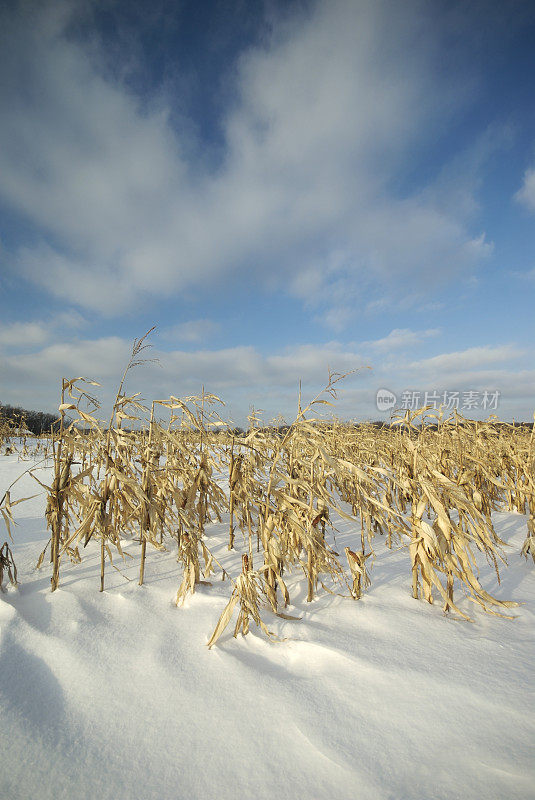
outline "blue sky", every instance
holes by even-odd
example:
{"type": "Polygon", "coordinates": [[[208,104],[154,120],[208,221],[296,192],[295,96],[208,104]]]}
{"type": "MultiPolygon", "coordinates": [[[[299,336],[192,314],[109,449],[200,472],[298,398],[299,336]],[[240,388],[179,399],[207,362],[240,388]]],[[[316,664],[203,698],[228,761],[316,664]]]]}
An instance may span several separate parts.
{"type": "MultiPolygon", "coordinates": [[[[155,324],[152,355],[160,361],[132,372],[129,388],[151,398],[194,393],[203,385],[227,401],[226,415],[241,424],[252,405],[265,411],[265,419],[294,414],[299,379],[310,397],[326,382],[328,369],[344,371],[370,365],[345,381],[336,409],[343,418],[379,419],[375,392],[388,387],[399,401],[406,390],[452,392],[499,392],[499,417],[531,420],[535,403],[534,333],[535,265],[535,8],[531,2],[444,2],[333,0],[326,2],[120,2],[113,0],[46,2],[4,2],[0,11],[0,402],[53,410],[61,377],[83,374],[102,382],[101,400],[108,404],[133,339],[155,324]]],[[[468,415],[485,417],[481,404],[468,415]]]]}

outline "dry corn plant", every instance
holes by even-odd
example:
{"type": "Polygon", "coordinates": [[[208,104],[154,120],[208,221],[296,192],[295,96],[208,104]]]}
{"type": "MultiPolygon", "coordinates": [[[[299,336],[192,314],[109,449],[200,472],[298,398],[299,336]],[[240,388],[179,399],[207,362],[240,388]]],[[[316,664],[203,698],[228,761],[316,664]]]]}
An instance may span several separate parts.
{"type": "Polygon", "coordinates": [[[531,500],[529,508],[529,517],[527,523],[528,533],[521,549],[521,554],[527,559],[530,554],[534,563],[535,563],[535,501],[531,500]]]}
{"type": "Polygon", "coordinates": [[[59,408],[59,428],[53,434],[52,446],[53,450],[53,478],[51,486],[45,484],[31,471],[32,476],[48,493],[46,512],[47,526],[51,533],[50,540],[41,554],[37,564],[38,568],[42,565],[47,548],[50,543],[50,560],[52,564],[51,589],[55,591],[59,584],[59,572],[62,551],[67,551],[73,561],[80,561],[78,550],[70,548],[67,543],[69,532],[70,513],[74,501],[81,499],[76,484],[80,484],[87,473],[80,473],[74,478],[71,473],[74,457],[74,440],[73,423],[66,428],[65,421],[65,411],[78,408],[75,403],[66,401],[65,395],[79,403],[83,398],[93,404],[97,402],[77,385],[81,382],[99,386],[95,381],[88,381],[83,378],[75,378],[70,380],[62,379],[61,400],[59,408]]]}
{"type": "Polygon", "coordinates": [[[241,532],[244,546],[247,546],[250,568],[254,569],[254,557],[253,550],[254,528],[256,529],[257,552],[260,548],[260,507],[262,503],[263,493],[262,485],[265,467],[265,460],[267,456],[268,439],[265,434],[257,429],[252,429],[245,438],[237,441],[233,439],[232,447],[237,447],[242,451],[236,455],[232,452],[229,467],[229,505],[230,509],[229,532],[229,549],[234,549],[236,522],[241,532]]]}
{"type": "MultiPolygon", "coordinates": [[[[12,511],[13,507],[20,503],[33,498],[37,495],[25,498],[20,498],[17,500],[12,500],[10,491],[12,487],[22,476],[21,474],[10,486],[5,492],[0,502],[0,512],[2,515],[10,539],[13,543],[13,538],[11,525],[15,525],[15,522],[12,511]]],[[[24,474],[30,470],[27,470],[24,474]]]]}
{"type": "MultiPolygon", "coordinates": [[[[125,526],[132,523],[132,518],[144,499],[143,491],[134,478],[121,471],[119,443],[123,444],[120,424],[127,407],[144,410],[144,406],[137,401],[137,395],[126,397],[123,393],[123,387],[129,370],[146,362],[139,354],[148,346],[144,343],[151,330],[143,338],[134,340],[130,358],[122,376],[112,409],[107,431],[103,431],[98,421],[93,415],[81,410],[78,404],[83,397],[90,400],[96,409],[98,403],[80,390],[77,384],[87,380],[80,378],[64,383],[62,397],[67,387],[70,397],[74,398],[73,389],[80,393],[77,404],[60,404],[60,413],[66,410],[75,410],[79,417],[78,421],[89,426],[89,433],[96,445],[96,452],[91,465],[83,472],[72,478],[59,472],[59,482],[66,480],[65,486],[58,487],[58,492],[72,493],[78,506],[77,517],[79,524],[75,531],[64,536],[62,551],[72,549],[72,545],[84,540],[84,548],[93,537],[100,539],[100,591],[104,591],[105,562],[107,556],[113,566],[111,546],[115,547],[124,559],[124,554],[121,547],[121,532],[125,526]],[[88,475],[90,480],[89,484],[80,483],[88,475]],[[124,519],[125,497],[128,517],[124,519]],[[119,493],[123,506],[116,500],[119,493]],[[113,427],[114,418],[117,422],[117,428],[113,427]]],[[[50,499],[53,528],[53,556],[58,552],[54,543],[55,530],[59,527],[61,539],[62,506],[58,510],[56,493],[54,484],[50,499]]],[[[61,462],[61,452],[55,463],[61,462]]],[[[54,588],[55,569],[52,582],[54,588]]],[[[60,424],[60,432],[65,431],[60,424]]]]}
{"type": "Polygon", "coordinates": [[[140,508],[140,529],[141,553],[139,585],[143,585],[147,542],[158,548],[162,547],[163,537],[163,528],[165,521],[165,500],[157,479],[162,476],[159,470],[160,451],[157,444],[155,433],[156,426],[154,416],[155,403],[159,401],[153,401],[151,409],[148,439],[141,455],[142,472],[141,483],[142,498],[140,508]],[[160,542],[157,541],[157,533],[160,528],[160,542]]]}
{"type": "Polygon", "coordinates": [[[167,451],[167,473],[174,473],[174,494],[177,506],[197,517],[197,531],[202,538],[206,522],[214,520],[221,521],[223,510],[227,508],[227,499],[223,491],[213,476],[214,469],[221,470],[224,466],[216,447],[206,447],[207,442],[212,443],[209,429],[223,424],[219,414],[209,406],[222,402],[216,395],[205,393],[203,388],[201,396],[192,396],[181,399],[172,396],[169,401],[159,401],[165,406],[173,410],[172,422],[180,419],[174,412],[181,411],[180,428],[166,431],[167,451]]]}
{"type": "Polygon", "coordinates": [[[361,552],[352,551],[349,547],[345,547],[345,552],[352,578],[351,592],[354,599],[360,599],[362,595],[362,590],[367,588],[372,584],[366,568],[366,559],[372,555],[371,552],[365,555],[361,552]]]}
{"type": "Polygon", "coordinates": [[[13,434],[13,425],[11,420],[1,415],[1,408],[0,411],[0,447],[6,456],[12,454],[13,450],[11,450],[11,438],[13,434]],[[7,452],[9,448],[12,452],[7,452]]]}
{"type": "Polygon", "coordinates": [[[174,534],[178,544],[178,561],[183,564],[183,578],[175,600],[176,605],[181,605],[187,595],[194,593],[196,585],[206,583],[200,579],[199,549],[204,559],[204,578],[209,577],[214,559],[204,542],[205,524],[213,516],[221,522],[223,509],[227,504],[226,496],[213,476],[213,469],[222,469],[222,462],[217,453],[217,448],[207,448],[207,441],[212,444],[208,427],[220,424],[219,414],[205,407],[221,401],[214,395],[206,394],[203,387],[202,396],[193,396],[182,399],[172,397],[161,404],[173,411],[166,435],[167,453],[166,473],[169,489],[167,496],[174,499],[176,508],[176,522],[174,534]],[[173,422],[178,420],[177,409],[181,412],[179,429],[171,432],[170,427],[173,422]]]}
{"type": "MultiPolygon", "coordinates": [[[[340,436],[340,426],[327,427],[303,421],[296,426],[292,460],[292,475],[285,478],[277,471],[277,478],[284,479],[289,488],[281,493],[279,489],[279,506],[287,515],[290,508],[295,528],[289,539],[290,550],[297,554],[301,546],[306,554],[306,562],[303,566],[307,578],[309,602],[313,597],[319,572],[327,572],[335,582],[347,585],[355,598],[353,587],[349,585],[336,553],[325,544],[325,524],[333,510],[342,518],[355,522],[355,512],[370,519],[368,541],[379,524],[392,526],[394,517],[401,517],[397,512],[385,505],[383,482],[387,474],[385,470],[378,467],[370,467],[370,474],[332,453],[333,449],[347,455],[343,448],[336,447],[340,436]],[[335,498],[337,491],[342,499],[351,504],[353,515],[349,515],[335,498]]],[[[361,535],[361,559],[364,564],[366,557],[364,539],[361,535]]],[[[361,584],[361,590],[369,585],[369,576],[366,572],[366,578],[361,584]]],[[[351,566],[356,564],[354,560],[349,563],[352,576],[351,566]]],[[[322,581],[323,589],[328,589],[322,581]]]]}
{"type": "MultiPolygon", "coordinates": [[[[4,521],[10,541],[14,542],[12,526],[16,525],[13,514],[13,507],[22,502],[32,499],[38,495],[33,495],[29,497],[20,498],[16,500],[11,500],[11,490],[16,483],[26,474],[31,474],[31,468],[28,468],[17,477],[8,487],[0,500],[0,513],[4,521]]],[[[9,564],[11,564],[12,573],[15,577],[15,585],[16,583],[16,569],[11,549],[6,541],[3,547],[4,558],[5,562],[4,568],[9,570],[9,564]]]]}
{"type": "MultiPolygon", "coordinates": [[[[149,501],[135,471],[133,458],[126,459],[124,452],[126,441],[120,427],[121,415],[117,421],[117,427],[112,429],[111,424],[106,433],[101,430],[97,420],[90,415],[83,413],[82,419],[91,426],[98,448],[93,464],[85,472],[90,477],[89,484],[83,484],[79,490],[77,519],[79,523],[77,527],[65,542],[65,548],[83,542],[84,549],[92,539],[100,541],[100,591],[104,590],[106,556],[113,567],[112,547],[124,560],[125,556],[120,541],[129,533],[133,536],[142,523],[144,511],[149,501]]],[[[123,416],[127,409],[144,410],[143,406],[137,401],[136,396],[128,397],[118,393],[114,404],[112,419],[120,412],[123,416]]]]}
{"type": "Polygon", "coordinates": [[[185,532],[181,538],[179,546],[178,559],[183,565],[183,579],[176,596],[175,601],[175,605],[182,605],[188,594],[194,594],[197,585],[212,585],[200,577],[201,571],[199,556],[199,548],[201,549],[205,564],[203,575],[205,579],[209,577],[212,570],[213,557],[203,541],[193,532],[189,533],[185,532]]]}
{"type": "MultiPolygon", "coordinates": [[[[265,593],[273,612],[278,614],[277,588],[280,588],[284,599],[284,606],[287,607],[290,601],[289,592],[283,579],[284,567],[284,556],[280,540],[275,531],[275,514],[270,514],[266,521],[262,520],[262,530],[261,537],[264,555],[264,560],[263,569],[265,580],[265,593]]],[[[248,565],[251,570],[251,565],[248,558],[248,565]]]]}
{"type": "MultiPolygon", "coordinates": [[[[317,489],[308,482],[315,473],[299,457],[299,449],[307,439],[309,430],[316,433],[305,417],[306,412],[319,403],[329,403],[318,396],[303,410],[299,399],[298,417],[282,437],[268,437],[261,443],[254,419],[243,445],[250,458],[260,454],[263,443],[266,459],[261,468],[267,478],[267,488],[254,491],[258,499],[258,527],[264,553],[264,564],[259,570],[253,570],[251,556],[247,554],[242,555],[242,572],[236,581],[230,601],[224,611],[208,644],[212,647],[230,621],[234,607],[240,602],[240,609],[234,635],[248,633],[250,616],[267,636],[274,638],[261,619],[260,602],[264,596],[274,613],[286,619],[296,619],[278,610],[277,589],[281,589],[285,607],[290,603],[289,593],[282,576],[286,565],[298,562],[307,576],[309,601],[313,598],[319,574],[327,572],[336,580],[344,580],[344,572],[335,555],[325,542],[325,522],[328,516],[328,502],[330,498],[321,479],[317,480],[317,489]],[[299,560],[303,552],[306,560],[299,560]]],[[[243,485],[243,454],[235,459],[233,442],[229,467],[229,491],[237,495],[243,485]]],[[[344,376],[330,375],[326,391],[334,395],[334,384],[344,376]]],[[[231,522],[230,534],[232,538],[233,530],[231,522]]],[[[248,547],[251,551],[251,536],[248,547]]],[[[235,542],[230,538],[229,545],[235,542]]]]}
{"type": "Polygon", "coordinates": [[[273,611],[277,612],[276,585],[281,586],[286,607],[289,602],[289,595],[282,579],[283,569],[299,563],[307,579],[307,602],[313,600],[318,581],[326,591],[331,591],[320,578],[320,574],[327,574],[334,582],[348,585],[344,571],[335,553],[326,542],[324,533],[330,507],[344,514],[335,502],[329,489],[334,480],[333,471],[338,466],[326,452],[321,441],[321,424],[318,420],[307,419],[306,414],[320,404],[333,405],[320,396],[325,392],[336,398],[335,385],[346,376],[330,373],[327,386],[303,410],[300,393],[296,420],[291,424],[279,443],[273,446],[261,521],[262,541],[264,548],[264,567],[267,573],[268,597],[273,611]],[[278,535],[276,542],[271,541],[276,528],[278,535]],[[272,496],[276,507],[271,507],[272,496]]]}
{"type": "Polygon", "coordinates": [[[531,492],[528,501],[529,518],[527,523],[528,533],[522,547],[521,554],[527,558],[530,553],[535,564],[535,490],[533,477],[535,474],[535,448],[534,444],[535,424],[535,412],[534,414],[534,421],[529,441],[528,457],[526,459],[526,468],[524,474],[527,480],[531,481],[531,492]]]}
{"type": "MultiPolygon", "coordinates": [[[[12,585],[17,585],[17,572],[12,552],[6,540],[0,549],[0,590],[4,592],[3,580],[4,582],[4,572],[7,572],[8,578],[12,585]]],[[[12,506],[21,500],[11,503],[10,490],[7,490],[4,495],[0,504],[0,512],[2,515],[11,541],[13,541],[11,530],[11,526],[14,522],[12,511],[12,506]]]]}
{"type": "Polygon", "coordinates": [[[243,476],[242,470],[243,466],[243,454],[238,454],[235,458],[234,453],[234,437],[232,442],[229,466],[229,541],[228,550],[233,549],[235,536],[234,519],[234,508],[242,492],[243,476]]]}
{"type": "Polygon", "coordinates": [[[209,648],[214,646],[230,622],[234,609],[239,604],[239,611],[233,635],[236,638],[240,632],[244,635],[248,634],[251,620],[257,625],[270,640],[277,640],[276,636],[267,627],[260,616],[260,605],[265,588],[262,578],[262,570],[254,571],[250,569],[248,554],[242,554],[242,571],[234,583],[234,587],[229,601],[217,623],[214,631],[207,644],[209,648]]]}
{"type": "Polygon", "coordinates": [[[488,613],[502,615],[496,608],[505,609],[516,607],[517,603],[510,601],[501,601],[488,594],[481,586],[477,577],[477,568],[473,548],[483,552],[494,568],[499,581],[498,559],[505,563],[501,547],[504,543],[496,536],[488,515],[475,504],[470,492],[465,490],[463,482],[455,482],[433,467],[437,460],[425,448],[425,431],[415,444],[410,435],[410,430],[415,428],[415,420],[418,415],[425,429],[427,407],[410,418],[406,417],[400,422],[409,426],[409,432],[403,439],[403,443],[410,456],[410,463],[405,459],[406,472],[404,484],[412,495],[412,511],[409,530],[413,583],[413,596],[417,599],[421,595],[429,602],[433,602],[433,588],[437,589],[444,600],[444,610],[452,609],[464,619],[471,619],[455,605],[453,599],[454,579],[458,580],[469,599],[478,604],[488,613]],[[427,521],[422,518],[427,510],[436,515],[434,520],[427,521]],[[443,586],[438,574],[446,575],[447,587],[443,586]],[[459,517],[458,524],[452,518],[452,511],[459,517]]]}
{"type": "Polygon", "coordinates": [[[4,573],[7,573],[8,581],[14,586],[18,586],[17,575],[17,571],[12,552],[7,541],[0,547],[0,591],[4,592],[4,573]]]}

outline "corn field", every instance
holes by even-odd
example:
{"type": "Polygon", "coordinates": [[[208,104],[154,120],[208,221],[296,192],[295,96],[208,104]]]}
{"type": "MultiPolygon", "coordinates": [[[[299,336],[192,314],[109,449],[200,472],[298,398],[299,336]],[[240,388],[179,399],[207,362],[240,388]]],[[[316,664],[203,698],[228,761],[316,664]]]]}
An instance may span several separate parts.
{"type": "MultiPolygon", "coordinates": [[[[63,562],[80,563],[89,541],[97,542],[100,550],[100,592],[106,588],[106,572],[125,556],[121,542],[129,538],[139,546],[139,584],[144,584],[147,551],[176,551],[177,573],[176,605],[179,609],[198,586],[216,578],[228,581],[229,599],[207,642],[211,648],[232,622],[234,635],[247,634],[253,622],[269,639],[277,639],[267,626],[271,615],[296,620],[286,609],[292,604],[286,576],[297,575],[305,588],[308,603],[325,591],[356,601],[373,588],[373,561],[379,548],[404,548],[414,599],[442,603],[443,611],[470,621],[462,596],[487,613],[512,618],[515,602],[493,598],[478,581],[478,559],[486,559],[498,576],[506,564],[502,541],[493,529],[492,511],[507,510],[527,514],[527,535],[521,554],[535,561],[535,449],[532,429],[491,421],[479,422],[422,408],[393,418],[389,425],[351,424],[317,417],[343,376],[331,375],[324,391],[303,408],[300,399],[295,420],[283,429],[262,425],[254,412],[247,431],[238,435],[223,423],[221,399],[204,391],[198,396],[171,397],[146,403],[122,392],[126,376],[145,345],[138,339],[122,379],[107,424],[97,419],[98,405],[91,393],[98,384],[81,378],[63,379],[58,424],[50,437],[37,442],[37,453],[53,461],[53,479],[48,485],[35,469],[30,472],[47,496],[46,521],[50,536],[36,567],[51,570],[51,591],[59,587],[63,562]],[[228,523],[228,548],[240,554],[241,571],[231,576],[211,551],[209,523],[228,523]],[[335,548],[336,520],[354,520],[355,542],[340,554],[335,548]]],[[[16,582],[16,568],[7,541],[0,550],[0,574],[16,582]]],[[[0,503],[0,511],[11,536],[14,504],[9,487],[0,503]]],[[[5,448],[11,431],[0,430],[5,448]]],[[[20,456],[28,454],[25,441],[20,456]]]]}

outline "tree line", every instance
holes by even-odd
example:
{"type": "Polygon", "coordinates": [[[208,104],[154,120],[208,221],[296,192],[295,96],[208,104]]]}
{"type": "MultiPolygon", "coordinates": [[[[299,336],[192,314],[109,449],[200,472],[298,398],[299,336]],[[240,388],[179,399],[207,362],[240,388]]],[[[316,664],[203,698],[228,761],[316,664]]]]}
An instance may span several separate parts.
{"type": "Polygon", "coordinates": [[[19,407],[0,403],[0,422],[8,422],[12,428],[16,429],[28,431],[35,435],[39,435],[43,433],[48,433],[58,421],[57,415],[43,411],[29,410],[19,407]]]}

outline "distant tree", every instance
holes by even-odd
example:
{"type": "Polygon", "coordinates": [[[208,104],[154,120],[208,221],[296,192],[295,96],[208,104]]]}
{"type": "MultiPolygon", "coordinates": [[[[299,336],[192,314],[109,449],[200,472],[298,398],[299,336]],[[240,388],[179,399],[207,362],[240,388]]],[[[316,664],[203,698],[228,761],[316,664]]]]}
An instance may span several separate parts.
{"type": "Polygon", "coordinates": [[[50,432],[53,426],[58,422],[58,416],[47,412],[33,410],[29,410],[9,405],[4,405],[0,403],[0,418],[10,421],[12,425],[18,428],[29,431],[35,435],[50,432]]]}

